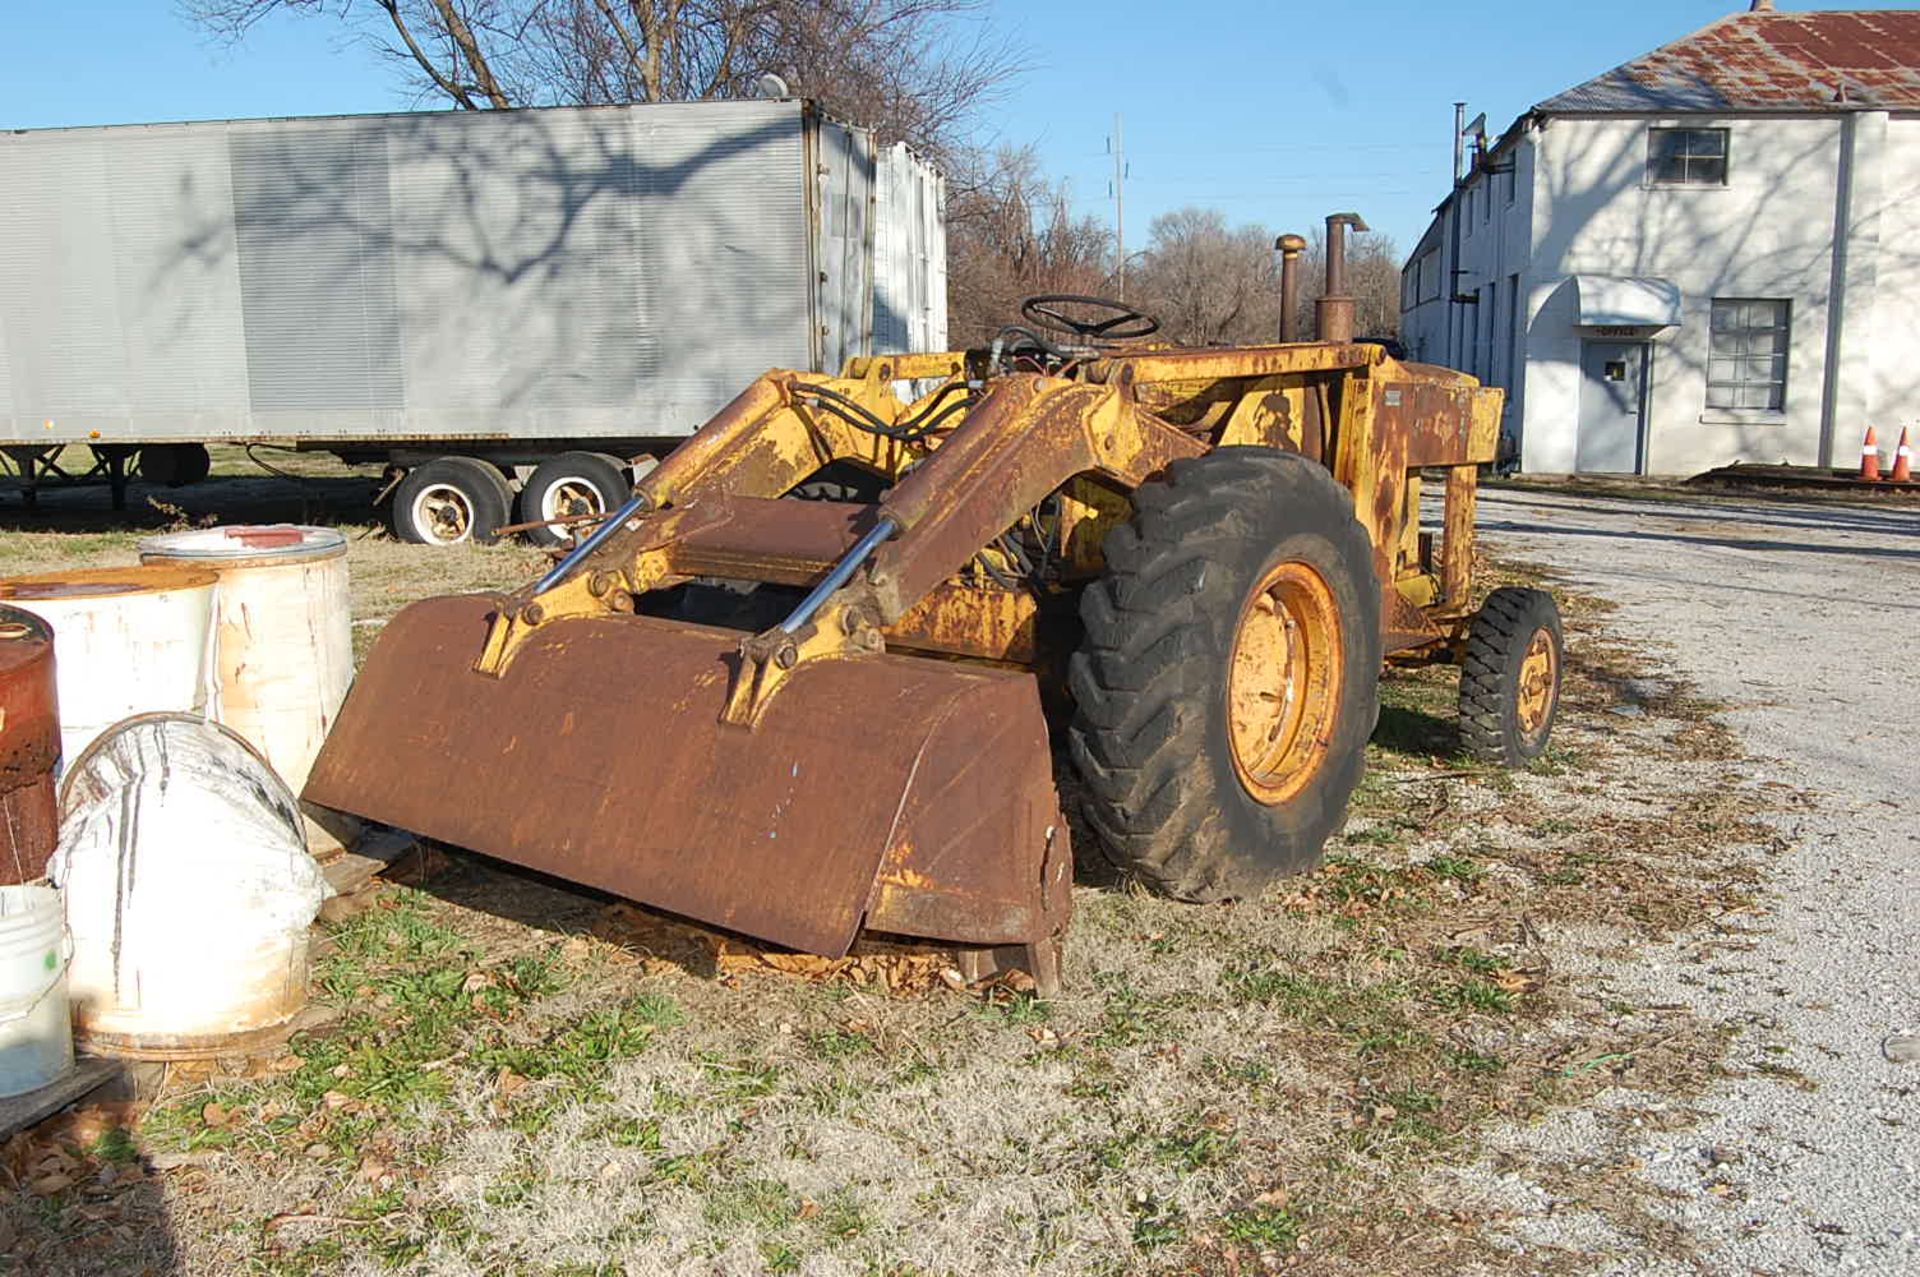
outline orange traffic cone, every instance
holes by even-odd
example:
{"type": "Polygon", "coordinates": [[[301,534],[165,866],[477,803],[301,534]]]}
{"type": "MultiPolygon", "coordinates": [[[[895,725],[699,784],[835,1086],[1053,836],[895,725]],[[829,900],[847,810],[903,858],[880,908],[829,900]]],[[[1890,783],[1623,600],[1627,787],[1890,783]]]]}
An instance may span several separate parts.
{"type": "Polygon", "coordinates": [[[1911,482],[1911,465],[1913,450],[1910,445],[1908,428],[1903,427],[1899,440],[1890,477],[1893,482],[1911,482]]]}
{"type": "Polygon", "coordinates": [[[1879,456],[1876,430],[1869,425],[1863,441],[1858,478],[1864,481],[1878,481],[1881,477],[1879,456]]]}

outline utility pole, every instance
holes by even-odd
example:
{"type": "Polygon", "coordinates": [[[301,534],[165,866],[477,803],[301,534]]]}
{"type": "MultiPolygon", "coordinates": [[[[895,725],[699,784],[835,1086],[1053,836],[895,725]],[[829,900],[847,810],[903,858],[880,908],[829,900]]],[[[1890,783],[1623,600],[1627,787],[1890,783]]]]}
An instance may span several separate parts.
{"type": "Polygon", "coordinates": [[[1110,193],[1115,203],[1117,278],[1119,299],[1124,301],[1126,294],[1127,255],[1125,245],[1124,216],[1124,183],[1127,173],[1124,152],[1123,119],[1117,112],[1114,118],[1114,130],[1109,142],[1109,149],[1113,156],[1114,170],[1110,193]]]}
{"type": "Polygon", "coordinates": [[[1451,196],[1447,203],[1446,251],[1443,257],[1442,287],[1445,300],[1442,310],[1445,323],[1445,347],[1447,361],[1457,368],[1464,360],[1458,332],[1460,266],[1460,227],[1463,214],[1459,197],[1462,184],[1462,164],[1465,130],[1466,101],[1455,101],[1450,183],[1451,196]]]}
{"type": "Polygon", "coordinates": [[[1466,116],[1465,118],[1466,101],[1454,101],[1453,160],[1449,183],[1456,188],[1459,184],[1461,177],[1466,116]]]}

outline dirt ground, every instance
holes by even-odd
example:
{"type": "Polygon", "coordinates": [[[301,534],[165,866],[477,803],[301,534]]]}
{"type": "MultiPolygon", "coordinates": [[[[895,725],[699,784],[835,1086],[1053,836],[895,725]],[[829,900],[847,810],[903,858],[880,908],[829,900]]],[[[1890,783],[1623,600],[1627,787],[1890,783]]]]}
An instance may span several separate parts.
{"type": "MultiPolygon", "coordinates": [[[[1727,777],[1795,797],[1761,812],[1778,851],[1753,914],[1645,948],[1591,972],[1596,984],[1630,1000],[1682,1002],[1731,1035],[1726,1071],[1681,1124],[1642,1121],[1624,1097],[1608,1096],[1532,1128],[1490,1131],[1490,1156],[1453,1186],[1486,1208],[1511,1211],[1510,1241],[1617,1251],[1623,1240],[1614,1223],[1565,1200],[1561,1184],[1613,1180],[1642,1197],[1651,1222],[1687,1235],[1698,1267],[1717,1272],[1920,1272],[1920,1160],[1912,1136],[1920,1074],[1889,1057],[1891,1034],[1920,1030],[1914,959],[1920,929],[1913,740],[1920,718],[1920,605],[1904,587],[1920,566],[1920,503],[1697,497],[1669,491],[1650,501],[1521,489],[1486,495],[1481,526],[1505,550],[1554,566],[1568,584],[1614,599],[1617,630],[1728,707],[1721,718],[1755,755],[1727,777]]],[[[1622,1259],[1618,1271],[1647,1271],[1622,1259]]]]}
{"type": "MultiPolygon", "coordinates": [[[[1458,756],[1448,671],[1393,675],[1355,813],[1321,872],[1233,906],[1184,907],[1084,877],[1060,997],[1042,1000],[1017,984],[968,989],[941,954],[878,948],[834,964],[775,954],[461,854],[419,857],[325,928],[312,996],[330,1019],[271,1055],[175,1069],[153,1103],[82,1110],[5,1148],[0,1264],[21,1272],[874,1274],[1387,1272],[1802,1271],[1805,1252],[1781,1248],[1769,1264],[1728,1211],[1787,1221],[1795,1208],[1734,1199],[1711,1185],[1756,1176],[1757,1145],[1716,1134],[1741,1086],[1778,1085],[1787,1104],[1817,1110],[1829,1080],[1734,1003],[1782,921],[1782,883],[1806,866],[1806,822],[1826,819],[1821,775],[1752,757],[1726,724],[1750,719],[1700,646],[1726,629],[1656,624],[1633,573],[1601,574],[1614,550],[1555,532],[1573,497],[1490,496],[1502,580],[1546,580],[1562,598],[1570,640],[1564,715],[1550,756],[1526,773],[1488,771],[1458,756]],[[1727,1154],[1685,1183],[1635,1151],[1649,1144],[1727,1154]]],[[[357,637],[419,593],[517,583],[541,561],[522,548],[444,552],[392,545],[372,529],[367,483],[314,468],[303,481],[225,479],[140,508],[151,527],[207,516],[325,518],[350,531],[357,637]]],[[[34,517],[0,504],[0,572],[131,559],[135,538],[76,492],[34,517]]],[[[1850,965],[1828,973],[1836,1004],[1894,974],[1833,940],[1850,965]]],[[[1685,534],[1643,552],[1667,573],[1668,613],[1684,612],[1685,534]]],[[[1846,1036],[1855,1095],[1890,1112],[1899,1104],[1846,1036]]],[[[1810,1205],[1816,1220],[1879,1237],[1892,1205],[1855,1219],[1810,1205]]],[[[1885,1200],[1910,1183],[1867,1161],[1885,1200]]],[[[1765,551],[1748,551],[1747,584],[1769,570],[1765,551]]],[[[1875,1157],[1900,1146],[1882,1127],[1875,1157]]]]}

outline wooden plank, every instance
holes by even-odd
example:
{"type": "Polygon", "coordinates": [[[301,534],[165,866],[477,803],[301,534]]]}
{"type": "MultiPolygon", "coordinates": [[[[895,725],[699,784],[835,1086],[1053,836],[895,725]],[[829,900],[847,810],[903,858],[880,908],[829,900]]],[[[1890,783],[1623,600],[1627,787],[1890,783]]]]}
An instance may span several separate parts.
{"type": "Polygon", "coordinates": [[[416,840],[413,835],[399,830],[381,829],[361,838],[352,849],[322,867],[323,875],[337,896],[348,896],[364,888],[374,877],[415,846],[416,840]]]}
{"type": "Polygon", "coordinates": [[[61,1078],[26,1094],[0,1100],[0,1141],[36,1124],[108,1085],[126,1080],[121,1061],[82,1056],[77,1059],[74,1069],[61,1078]]]}

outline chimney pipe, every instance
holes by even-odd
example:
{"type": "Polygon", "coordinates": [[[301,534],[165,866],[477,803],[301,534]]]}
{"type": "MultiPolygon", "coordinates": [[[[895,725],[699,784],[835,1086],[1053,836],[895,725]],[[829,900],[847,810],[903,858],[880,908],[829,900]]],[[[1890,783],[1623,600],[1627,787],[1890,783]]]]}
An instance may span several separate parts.
{"type": "Polygon", "coordinates": [[[1300,257],[1307,247],[1307,241],[1299,235],[1289,233],[1277,237],[1274,247],[1280,255],[1280,313],[1278,340],[1282,343],[1291,343],[1300,341],[1299,324],[1300,257]]]}
{"type": "Polygon", "coordinates": [[[1775,7],[1773,0],[1752,0],[1750,12],[1773,12],[1775,7]]]}
{"type": "Polygon", "coordinates": [[[1346,253],[1348,228],[1363,233],[1370,229],[1356,212],[1330,214],[1326,220],[1326,276],[1324,294],[1316,303],[1316,324],[1318,340],[1338,344],[1350,343],[1355,335],[1355,302],[1347,288],[1346,253]]]}

